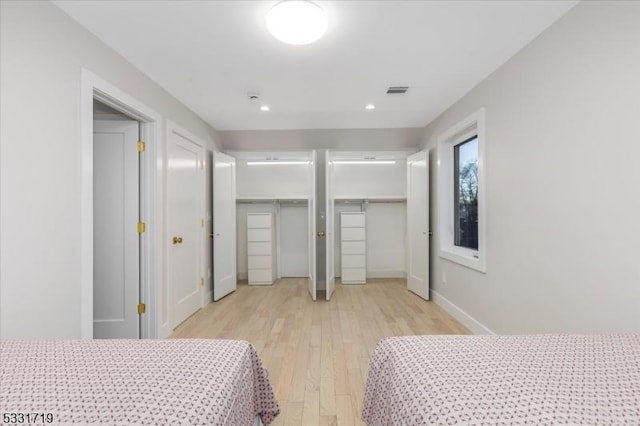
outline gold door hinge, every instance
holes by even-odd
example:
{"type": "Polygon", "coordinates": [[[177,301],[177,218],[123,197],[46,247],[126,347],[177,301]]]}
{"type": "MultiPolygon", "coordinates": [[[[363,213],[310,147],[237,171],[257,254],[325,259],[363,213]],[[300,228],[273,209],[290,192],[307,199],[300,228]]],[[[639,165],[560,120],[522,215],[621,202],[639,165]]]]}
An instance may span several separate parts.
{"type": "Polygon", "coordinates": [[[201,219],[201,228],[204,228],[204,223],[205,223],[204,219],[201,219]]]}
{"type": "Polygon", "coordinates": [[[146,305],[143,303],[138,303],[137,307],[137,311],[138,315],[141,315],[145,313],[146,311],[146,305]]]}
{"type": "Polygon", "coordinates": [[[144,222],[138,222],[137,225],[137,232],[140,234],[144,233],[146,229],[146,226],[144,222]]]}
{"type": "Polygon", "coordinates": [[[146,145],[144,141],[138,141],[136,145],[137,151],[140,152],[144,152],[146,147],[146,145]]]}
{"type": "Polygon", "coordinates": [[[200,282],[201,286],[204,286],[204,282],[205,284],[204,279],[202,276],[200,282]]]}

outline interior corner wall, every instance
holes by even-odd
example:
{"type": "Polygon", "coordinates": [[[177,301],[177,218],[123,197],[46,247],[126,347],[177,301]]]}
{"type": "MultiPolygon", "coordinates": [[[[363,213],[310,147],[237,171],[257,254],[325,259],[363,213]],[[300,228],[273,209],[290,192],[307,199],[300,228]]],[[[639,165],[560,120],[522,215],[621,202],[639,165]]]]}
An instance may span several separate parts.
{"type": "Polygon", "coordinates": [[[0,1],[0,122],[1,201],[0,212],[0,337],[8,338],[79,338],[81,334],[81,252],[81,153],[81,69],[85,68],[157,112],[207,141],[210,149],[217,149],[216,132],[172,96],[50,2],[38,1],[0,1]]]}
{"type": "MultiPolygon", "coordinates": [[[[434,298],[469,325],[505,334],[558,332],[581,333],[640,332],[640,186],[639,182],[640,134],[640,3],[634,2],[581,2],[489,77],[425,128],[424,142],[431,155],[431,206],[437,206],[437,139],[440,134],[479,108],[486,107],[486,142],[485,149],[487,213],[487,273],[483,274],[440,258],[437,252],[437,231],[431,247],[431,281],[434,298]]],[[[432,230],[437,230],[437,211],[432,210],[432,230]]]]}

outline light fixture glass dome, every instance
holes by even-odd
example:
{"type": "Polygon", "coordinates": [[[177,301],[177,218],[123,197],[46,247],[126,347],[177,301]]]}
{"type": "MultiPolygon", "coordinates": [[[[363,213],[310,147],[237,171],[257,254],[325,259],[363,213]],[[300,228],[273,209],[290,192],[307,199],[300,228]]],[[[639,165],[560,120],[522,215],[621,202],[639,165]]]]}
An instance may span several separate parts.
{"type": "Polygon", "coordinates": [[[324,11],[317,5],[309,1],[301,0],[285,0],[275,5],[267,14],[267,27],[274,37],[283,42],[296,45],[303,45],[311,43],[319,39],[325,33],[328,23],[327,17],[324,11]]]}

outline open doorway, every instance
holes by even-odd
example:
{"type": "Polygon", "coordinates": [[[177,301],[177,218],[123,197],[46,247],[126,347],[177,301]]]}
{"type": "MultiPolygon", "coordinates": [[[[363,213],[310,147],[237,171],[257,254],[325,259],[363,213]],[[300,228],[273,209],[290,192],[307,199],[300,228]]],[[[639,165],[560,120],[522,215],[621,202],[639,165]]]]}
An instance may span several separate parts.
{"type": "Polygon", "coordinates": [[[156,261],[156,256],[164,256],[157,243],[162,240],[164,234],[162,205],[164,198],[162,193],[155,190],[164,170],[164,152],[158,149],[157,141],[160,134],[161,116],[138,101],[83,68],[81,99],[81,140],[82,176],[81,197],[82,211],[80,224],[82,236],[81,259],[81,337],[154,338],[168,336],[169,311],[166,307],[166,288],[162,263],[156,261]],[[133,155],[123,156],[122,151],[131,144],[133,140],[133,155]],[[124,328],[113,327],[119,321],[124,328]],[[117,238],[110,238],[116,233],[123,233],[117,238]],[[94,328],[94,320],[102,324],[94,328]]]}

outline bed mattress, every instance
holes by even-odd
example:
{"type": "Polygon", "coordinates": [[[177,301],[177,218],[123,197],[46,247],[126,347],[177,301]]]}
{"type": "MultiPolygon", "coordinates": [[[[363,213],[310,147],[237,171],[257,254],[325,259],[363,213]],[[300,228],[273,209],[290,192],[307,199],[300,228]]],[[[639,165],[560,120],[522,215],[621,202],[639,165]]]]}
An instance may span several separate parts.
{"type": "Polygon", "coordinates": [[[268,376],[254,348],[248,342],[233,340],[64,340],[0,341],[0,415],[8,414],[18,419],[36,420],[22,423],[46,424],[95,423],[99,424],[208,425],[251,425],[257,415],[266,426],[278,415],[279,408],[268,380],[268,376]]]}
{"type": "Polygon", "coordinates": [[[379,343],[371,359],[363,403],[362,418],[367,425],[533,425],[640,425],[640,335],[529,335],[525,336],[417,336],[387,338],[379,343]]]}

